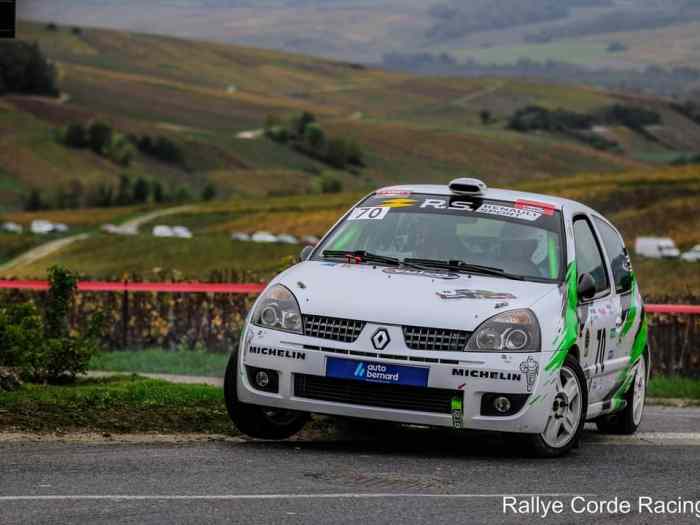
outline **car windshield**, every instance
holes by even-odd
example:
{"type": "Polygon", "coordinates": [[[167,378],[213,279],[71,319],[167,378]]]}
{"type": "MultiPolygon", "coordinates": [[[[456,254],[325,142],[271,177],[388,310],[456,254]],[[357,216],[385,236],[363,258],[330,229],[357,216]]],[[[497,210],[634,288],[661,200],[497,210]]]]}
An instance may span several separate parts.
{"type": "Polygon", "coordinates": [[[314,253],[314,260],[340,256],[336,252],[362,252],[378,256],[395,258],[404,261],[420,260],[422,265],[429,261],[446,263],[452,261],[499,269],[505,273],[539,281],[559,281],[563,279],[562,223],[560,212],[544,205],[538,206],[528,201],[505,202],[454,196],[405,194],[407,195],[373,195],[352,210],[314,253]]]}

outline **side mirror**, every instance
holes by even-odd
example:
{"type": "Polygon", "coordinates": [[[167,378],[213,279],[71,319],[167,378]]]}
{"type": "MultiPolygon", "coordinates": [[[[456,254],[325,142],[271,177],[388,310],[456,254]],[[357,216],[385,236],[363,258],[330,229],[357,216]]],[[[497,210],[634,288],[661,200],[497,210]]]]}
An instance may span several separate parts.
{"type": "Polygon", "coordinates": [[[315,247],[316,246],[307,245],[301,250],[299,258],[302,262],[307,260],[309,258],[315,247]]]}
{"type": "Polygon", "coordinates": [[[584,300],[588,300],[594,297],[596,293],[596,285],[594,279],[590,273],[584,273],[579,277],[578,282],[577,291],[579,298],[584,300]]]}

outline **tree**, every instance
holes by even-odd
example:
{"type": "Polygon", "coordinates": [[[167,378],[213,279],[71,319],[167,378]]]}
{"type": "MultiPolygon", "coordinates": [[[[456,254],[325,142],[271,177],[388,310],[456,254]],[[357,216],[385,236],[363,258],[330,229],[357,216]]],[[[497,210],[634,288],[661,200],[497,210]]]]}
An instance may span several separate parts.
{"type": "Polygon", "coordinates": [[[175,198],[176,202],[184,202],[191,201],[192,199],[192,195],[189,189],[185,187],[181,187],[179,188],[178,188],[175,194],[175,198]]]}
{"type": "Polygon", "coordinates": [[[311,123],[306,126],[304,134],[304,138],[306,143],[315,151],[321,151],[325,144],[326,139],[324,131],[321,128],[317,123],[311,123]]]}
{"type": "Polygon", "coordinates": [[[30,193],[25,202],[25,206],[24,207],[26,211],[38,211],[44,209],[46,207],[42,199],[41,192],[35,188],[30,191],[30,193]]]}
{"type": "Polygon", "coordinates": [[[87,133],[83,125],[79,123],[70,123],[65,127],[64,142],[68,147],[80,149],[86,147],[88,142],[87,137],[87,133]]]}
{"type": "Polygon", "coordinates": [[[101,183],[88,195],[87,202],[88,206],[103,207],[109,207],[113,205],[113,189],[111,185],[101,183]]]}
{"type": "Polygon", "coordinates": [[[347,157],[348,163],[359,167],[364,166],[364,157],[363,152],[360,146],[357,142],[353,141],[346,142],[347,152],[347,157]]]}
{"type": "Polygon", "coordinates": [[[151,189],[153,197],[154,202],[161,203],[165,202],[166,198],[162,184],[158,181],[154,181],[152,184],[152,189],[151,189]]]}
{"type": "Polygon", "coordinates": [[[42,53],[37,43],[30,44],[26,42],[14,40],[0,40],[0,79],[5,91],[9,92],[55,96],[58,92],[55,81],[55,69],[42,53]]]}
{"type": "Polygon", "coordinates": [[[326,159],[329,164],[339,169],[344,169],[348,162],[348,149],[346,141],[337,138],[329,141],[327,146],[326,159]]]}
{"type": "Polygon", "coordinates": [[[312,123],[317,121],[315,117],[311,112],[305,111],[293,119],[292,126],[292,130],[294,134],[298,137],[303,137],[307,126],[312,123]]]}
{"type": "Polygon", "coordinates": [[[482,109],[479,114],[482,125],[486,125],[490,123],[492,115],[490,111],[485,109],[482,109]]]}
{"type": "Polygon", "coordinates": [[[147,202],[149,197],[151,188],[148,182],[142,177],[138,177],[135,182],[133,186],[133,202],[138,204],[142,204],[147,202]]]}
{"type": "Polygon", "coordinates": [[[131,204],[132,196],[131,186],[131,182],[128,176],[121,174],[120,177],[120,181],[117,195],[115,201],[115,205],[123,206],[131,204]]]}
{"type": "Polygon", "coordinates": [[[49,22],[46,27],[47,30],[52,31],[57,31],[58,29],[58,28],[57,24],[53,22],[49,22]]]}
{"type": "Polygon", "coordinates": [[[100,121],[93,121],[88,128],[88,140],[90,148],[97,154],[102,155],[105,153],[107,147],[111,144],[112,138],[112,128],[108,125],[100,121]]]}
{"type": "Polygon", "coordinates": [[[338,193],[342,191],[343,187],[342,181],[337,176],[332,173],[325,172],[314,179],[312,188],[315,193],[338,193]]]}
{"type": "Polygon", "coordinates": [[[205,201],[209,201],[213,200],[216,196],[217,190],[216,192],[216,188],[214,184],[210,182],[211,183],[207,183],[202,192],[202,200],[205,201]]]}
{"type": "Polygon", "coordinates": [[[123,134],[115,133],[105,150],[104,153],[109,159],[120,166],[127,167],[130,163],[134,153],[134,149],[131,143],[123,134]]]}
{"type": "Polygon", "coordinates": [[[74,35],[78,35],[82,34],[82,32],[81,28],[76,26],[72,28],[72,32],[74,35]]]}

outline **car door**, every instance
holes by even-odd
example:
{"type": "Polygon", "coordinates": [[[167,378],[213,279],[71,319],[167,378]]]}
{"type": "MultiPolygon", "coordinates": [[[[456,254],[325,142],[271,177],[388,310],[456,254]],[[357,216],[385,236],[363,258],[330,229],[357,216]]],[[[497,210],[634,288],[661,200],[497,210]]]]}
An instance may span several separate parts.
{"type": "Polygon", "coordinates": [[[608,363],[615,354],[615,350],[610,345],[616,330],[618,308],[615,305],[616,298],[612,291],[608,268],[602,246],[589,216],[584,213],[573,217],[573,229],[578,280],[586,273],[591,275],[595,284],[595,295],[589,299],[580,298],[577,307],[579,320],[578,343],[580,362],[588,382],[589,392],[589,404],[602,403],[613,385],[614,377],[608,363]]]}
{"type": "Polygon", "coordinates": [[[630,330],[631,324],[627,322],[629,316],[633,316],[631,308],[635,300],[633,286],[632,270],[629,256],[622,237],[614,227],[601,217],[593,216],[593,223],[599,235],[605,252],[606,261],[609,267],[613,285],[613,306],[615,313],[615,330],[611,332],[608,344],[609,351],[605,364],[606,369],[610,377],[611,387],[606,399],[611,398],[619,386],[619,374],[629,363],[634,335],[630,330]]]}

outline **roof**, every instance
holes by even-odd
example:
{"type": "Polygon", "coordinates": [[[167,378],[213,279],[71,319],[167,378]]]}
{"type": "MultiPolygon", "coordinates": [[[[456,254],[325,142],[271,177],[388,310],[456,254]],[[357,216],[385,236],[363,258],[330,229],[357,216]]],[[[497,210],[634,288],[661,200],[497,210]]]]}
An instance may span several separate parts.
{"type": "MultiPolygon", "coordinates": [[[[488,187],[481,197],[492,200],[499,200],[513,202],[517,200],[527,200],[540,202],[558,208],[568,205],[578,208],[584,208],[593,212],[593,210],[581,203],[567,199],[549,195],[518,191],[494,188],[488,187]]],[[[377,190],[377,192],[407,192],[419,194],[448,195],[454,195],[447,185],[417,184],[403,185],[388,186],[377,190]]]]}

